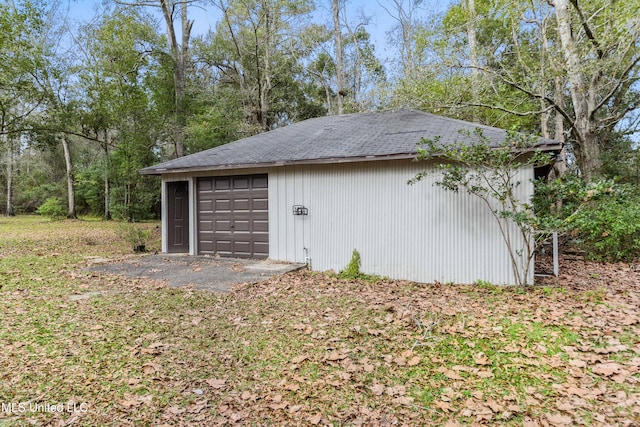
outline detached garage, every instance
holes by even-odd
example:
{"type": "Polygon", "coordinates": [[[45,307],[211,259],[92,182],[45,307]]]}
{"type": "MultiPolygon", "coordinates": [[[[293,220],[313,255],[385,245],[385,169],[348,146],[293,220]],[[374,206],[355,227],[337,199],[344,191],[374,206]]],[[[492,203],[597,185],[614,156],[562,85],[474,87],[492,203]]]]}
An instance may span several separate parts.
{"type": "MultiPolygon", "coordinates": [[[[513,273],[506,249],[492,215],[481,202],[465,194],[452,194],[432,185],[434,175],[417,185],[409,186],[406,182],[417,173],[434,166],[426,162],[416,162],[416,142],[439,137],[441,142],[477,143],[476,139],[461,134],[479,128],[491,144],[500,145],[508,134],[503,130],[406,109],[390,111],[322,117],[308,120],[144,169],[143,174],[162,175],[162,248],[164,252],[214,255],[230,257],[269,258],[273,260],[308,263],[314,270],[342,270],[349,261],[354,248],[362,254],[362,272],[415,281],[469,283],[479,280],[502,284],[513,282],[513,273]]],[[[533,192],[534,169],[520,171],[519,197],[530,198],[533,192]]],[[[558,152],[562,147],[554,140],[540,140],[539,148],[558,152]]]]}

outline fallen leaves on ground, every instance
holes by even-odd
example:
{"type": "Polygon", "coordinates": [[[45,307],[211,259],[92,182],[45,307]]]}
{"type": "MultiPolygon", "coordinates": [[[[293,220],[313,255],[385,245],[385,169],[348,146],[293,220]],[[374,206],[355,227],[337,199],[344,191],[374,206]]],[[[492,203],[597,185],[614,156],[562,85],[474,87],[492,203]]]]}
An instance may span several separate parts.
{"type": "Polygon", "coordinates": [[[159,282],[83,272],[87,256],[124,256],[113,249],[112,225],[63,222],[59,224],[29,222],[27,227],[17,219],[0,225],[6,239],[0,243],[3,306],[0,313],[0,340],[5,351],[0,354],[0,393],[5,403],[36,402],[85,404],[86,411],[3,411],[0,416],[17,424],[66,425],[491,425],[561,426],[572,425],[631,425],[640,421],[640,346],[639,329],[640,283],[632,265],[604,265],[580,261],[562,262],[562,275],[526,289],[490,286],[445,286],[386,280],[375,282],[345,281],[328,274],[297,272],[256,284],[239,285],[229,295],[170,288],[159,282]],[[70,295],[90,294],[88,298],[73,300],[70,295]]]}

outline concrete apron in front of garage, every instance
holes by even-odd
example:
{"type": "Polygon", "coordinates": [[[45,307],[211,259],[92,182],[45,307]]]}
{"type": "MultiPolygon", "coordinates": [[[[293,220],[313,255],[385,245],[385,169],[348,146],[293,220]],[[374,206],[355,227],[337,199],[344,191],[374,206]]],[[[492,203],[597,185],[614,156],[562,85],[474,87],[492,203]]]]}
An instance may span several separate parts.
{"type": "Polygon", "coordinates": [[[116,262],[110,262],[104,259],[96,259],[92,261],[97,264],[87,268],[88,271],[109,273],[134,278],[146,278],[166,281],[169,286],[177,287],[184,286],[192,286],[196,289],[223,292],[227,292],[232,285],[243,283],[256,283],[284,273],[304,268],[306,264],[287,263],[265,260],[225,258],[206,256],[194,256],[178,254],[154,254],[116,262]]]}

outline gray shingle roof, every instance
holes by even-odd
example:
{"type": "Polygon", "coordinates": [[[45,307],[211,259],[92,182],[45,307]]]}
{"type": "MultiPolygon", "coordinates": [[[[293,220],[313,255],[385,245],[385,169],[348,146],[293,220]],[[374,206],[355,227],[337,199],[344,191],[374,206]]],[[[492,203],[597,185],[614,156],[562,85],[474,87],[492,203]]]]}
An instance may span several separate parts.
{"type": "MultiPolygon", "coordinates": [[[[504,130],[403,108],[381,112],[363,113],[313,118],[287,126],[140,170],[141,174],[158,174],[251,167],[274,166],[290,164],[330,163],[397,158],[413,158],[416,153],[416,144],[421,138],[432,139],[439,136],[442,143],[462,142],[467,143],[477,142],[477,138],[466,138],[460,131],[472,131],[479,127],[491,144],[496,146],[504,141],[507,135],[504,130]]],[[[540,144],[555,147],[559,145],[557,141],[541,139],[540,144]]]]}

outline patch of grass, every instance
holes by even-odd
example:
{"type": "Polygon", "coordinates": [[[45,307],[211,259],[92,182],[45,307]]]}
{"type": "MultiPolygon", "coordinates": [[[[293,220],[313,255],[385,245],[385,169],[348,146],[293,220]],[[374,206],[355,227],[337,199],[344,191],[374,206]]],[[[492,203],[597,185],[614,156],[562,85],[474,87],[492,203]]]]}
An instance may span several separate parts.
{"type": "Polygon", "coordinates": [[[544,295],[547,296],[559,296],[566,295],[567,291],[565,288],[556,286],[543,286],[541,289],[544,295]]]}
{"type": "Polygon", "coordinates": [[[585,302],[602,303],[606,300],[607,292],[605,288],[600,287],[594,290],[588,290],[584,292],[579,296],[580,300],[585,302]]]}
{"type": "Polygon", "coordinates": [[[496,286],[494,285],[490,282],[485,280],[479,279],[474,282],[474,284],[479,288],[483,288],[494,291],[502,292],[501,287],[496,286]]]}

